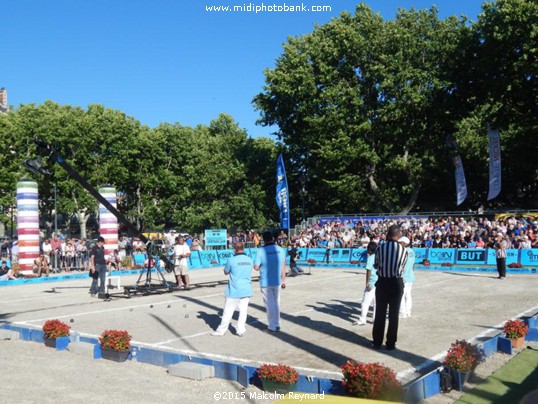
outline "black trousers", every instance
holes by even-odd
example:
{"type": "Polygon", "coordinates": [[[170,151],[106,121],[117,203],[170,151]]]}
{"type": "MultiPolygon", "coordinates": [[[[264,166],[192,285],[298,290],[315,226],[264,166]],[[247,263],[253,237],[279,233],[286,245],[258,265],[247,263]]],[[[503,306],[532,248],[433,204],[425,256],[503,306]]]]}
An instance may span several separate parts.
{"type": "Polygon", "coordinates": [[[373,344],[378,347],[382,345],[385,327],[387,308],[389,312],[389,322],[386,340],[386,347],[393,348],[397,341],[397,336],[399,321],[399,311],[404,288],[403,278],[382,278],[380,277],[376,283],[376,311],[372,335],[373,337],[373,344]]]}
{"type": "Polygon", "coordinates": [[[506,258],[497,258],[496,261],[497,265],[497,269],[500,277],[505,277],[506,275],[506,258]]]}

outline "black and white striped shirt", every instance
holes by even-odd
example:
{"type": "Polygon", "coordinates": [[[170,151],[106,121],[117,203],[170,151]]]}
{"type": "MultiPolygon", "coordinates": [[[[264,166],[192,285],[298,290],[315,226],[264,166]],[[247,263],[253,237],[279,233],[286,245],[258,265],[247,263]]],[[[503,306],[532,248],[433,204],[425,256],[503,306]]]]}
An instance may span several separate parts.
{"type": "Polygon", "coordinates": [[[395,241],[390,240],[376,248],[374,267],[377,269],[378,276],[381,278],[401,278],[408,259],[408,254],[406,250],[402,245],[395,241]]]}

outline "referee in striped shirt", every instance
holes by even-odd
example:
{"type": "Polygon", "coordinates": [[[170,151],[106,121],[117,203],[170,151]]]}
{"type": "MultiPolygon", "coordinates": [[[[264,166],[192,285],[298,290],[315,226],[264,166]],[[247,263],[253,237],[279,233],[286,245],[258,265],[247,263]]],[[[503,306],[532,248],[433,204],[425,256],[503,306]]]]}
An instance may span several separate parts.
{"type": "Polygon", "coordinates": [[[387,307],[389,311],[389,323],[387,332],[386,347],[389,351],[395,349],[397,338],[400,303],[402,298],[404,287],[402,276],[408,258],[408,254],[406,250],[398,241],[401,235],[400,228],[396,225],[392,225],[388,230],[386,243],[379,246],[376,250],[374,268],[377,268],[378,280],[376,283],[376,310],[373,329],[373,348],[380,349],[382,345],[386,319],[387,307]]]}

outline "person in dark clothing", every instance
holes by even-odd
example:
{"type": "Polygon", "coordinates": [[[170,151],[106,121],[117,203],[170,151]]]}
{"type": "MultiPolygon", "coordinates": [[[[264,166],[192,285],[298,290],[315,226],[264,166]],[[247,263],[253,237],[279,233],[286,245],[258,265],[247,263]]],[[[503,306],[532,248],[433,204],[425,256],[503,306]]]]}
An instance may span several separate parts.
{"type": "Polygon", "coordinates": [[[106,277],[106,269],[107,269],[105,257],[104,241],[104,237],[99,237],[96,243],[91,250],[90,257],[90,274],[98,274],[98,276],[92,276],[92,282],[91,286],[90,291],[92,297],[96,297],[99,292],[99,297],[104,298],[106,277]],[[98,279],[99,281],[99,289],[98,286],[98,279]]]}
{"type": "Polygon", "coordinates": [[[298,250],[295,243],[293,243],[288,251],[288,255],[290,256],[290,272],[291,270],[290,276],[296,276],[304,273],[304,270],[297,266],[297,260],[300,256],[301,253],[298,250]]]}
{"type": "Polygon", "coordinates": [[[377,268],[378,279],[376,283],[376,311],[372,333],[373,339],[373,348],[380,349],[384,336],[387,308],[389,312],[389,322],[386,340],[386,347],[389,351],[395,349],[397,338],[399,313],[401,301],[404,289],[403,274],[408,258],[408,254],[406,250],[398,241],[401,234],[398,225],[393,225],[388,230],[386,243],[379,246],[376,251],[375,256],[374,268],[377,268]]]}

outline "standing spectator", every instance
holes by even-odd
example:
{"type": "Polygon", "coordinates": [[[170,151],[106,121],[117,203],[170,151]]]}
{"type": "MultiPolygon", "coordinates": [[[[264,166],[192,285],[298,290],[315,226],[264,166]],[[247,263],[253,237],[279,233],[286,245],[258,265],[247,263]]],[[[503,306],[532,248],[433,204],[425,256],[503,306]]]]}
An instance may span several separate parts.
{"type": "Polygon", "coordinates": [[[498,279],[505,279],[506,273],[506,251],[503,243],[499,241],[495,244],[496,254],[496,259],[497,269],[499,274],[498,279]]]}
{"type": "Polygon", "coordinates": [[[254,264],[254,269],[260,272],[260,287],[267,313],[268,326],[267,330],[271,332],[280,331],[280,289],[285,287],[286,264],[285,263],[285,251],[280,247],[275,245],[275,241],[271,232],[263,232],[262,237],[264,242],[264,246],[258,250],[254,264]]]}
{"type": "Polygon", "coordinates": [[[9,240],[7,239],[6,238],[0,247],[0,254],[2,259],[9,259],[10,257],[10,255],[9,240]]]}
{"type": "Polygon", "coordinates": [[[407,263],[404,270],[403,275],[404,289],[401,303],[400,308],[400,318],[406,318],[411,317],[412,302],[412,298],[411,294],[412,288],[415,278],[414,272],[415,254],[413,250],[409,246],[409,240],[406,236],[399,239],[399,243],[406,248],[408,255],[407,263]]]}
{"type": "Polygon", "coordinates": [[[61,272],[60,271],[60,266],[61,268],[60,261],[62,243],[57,234],[54,234],[52,239],[50,242],[52,250],[51,253],[51,262],[53,271],[61,272]]]}
{"type": "Polygon", "coordinates": [[[404,286],[402,276],[408,257],[406,249],[398,243],[401,234],[398,225],[393,225],[389,227],[386,242],[378,247],[375,256],[375,260],[374,267],[377,269],[379,278],[376,284],[376,303],[377,307],[375,317],[373,331],[373,348],[380,349],[384,336],[387,307],[389,312],[389,322],[387,334],[386,346],[388,350],[394,350],[397,341],[398,323],[399,312],[404,286]]]}
{"type": "Polygon", "coordinates": [[[371,241],[367,247],[366,277],[366,284],[361,305],[361,314],[359,320],[353,323],[353,325],[365,325],[368,312],[370,305],[374,302],[373,306],[374,310],[373,316],[375,319],[375,297],[376,289],[375,285],[377,281],[378,277],[375,270],[374,266],[375,258],[375,254],[377,247],[377,243],[371,241]]]}
{"type": "Polygon", "coordinates": [[[105,252],[104,245],[105,241],[103,237],[99,236],[97,242],[93,247],[90,254],[90,272],[93,274],[97,273],[99,277],[92,277],[92,282],[90,290],[91,297],[96,297],[99,292],[100,297],[104,295],[105,290],[106,274],[106,269],[105,252]],[[98,283],[99,278],[99,288],[97,287],[98,283]]]}
{"type": "Polygon", "coordinates": [[[118,240],[118,250],[120,260],[123,260],[126,256],[127,241],[126,240],[123,236],[120,236],[118,240]]]}
{"type": "Polygon", "coordinates": [[[176,278],[178,287],[184,289],[188,290],[190,282],[189,283],[188,266],[188,257],[190,257],[191,253],[189,246],[185,244],[185,240],[183,236],[179,236],[175,238],[176,243],[173,250],[174,264],[174,274],[176,278]]]}
{"type": "Polygon", "coordinates": [[[251,258],[246,255],[244,251],[244,243],[238,242],[234,245],[235,255],[228,260],[224,269],[224,274],[230,276],[225,292],[225,303],[222,317],[220,325],[215,331],[210,334],[213,336],[223,336],[227,331],[233,316],[234,310],[239,309],[239,316],[236,329],[236,335],[242,337],[246,331],[246,324],[248,304],[253,294],[251,277],[252,277],[253,262],[251,258]]]}

